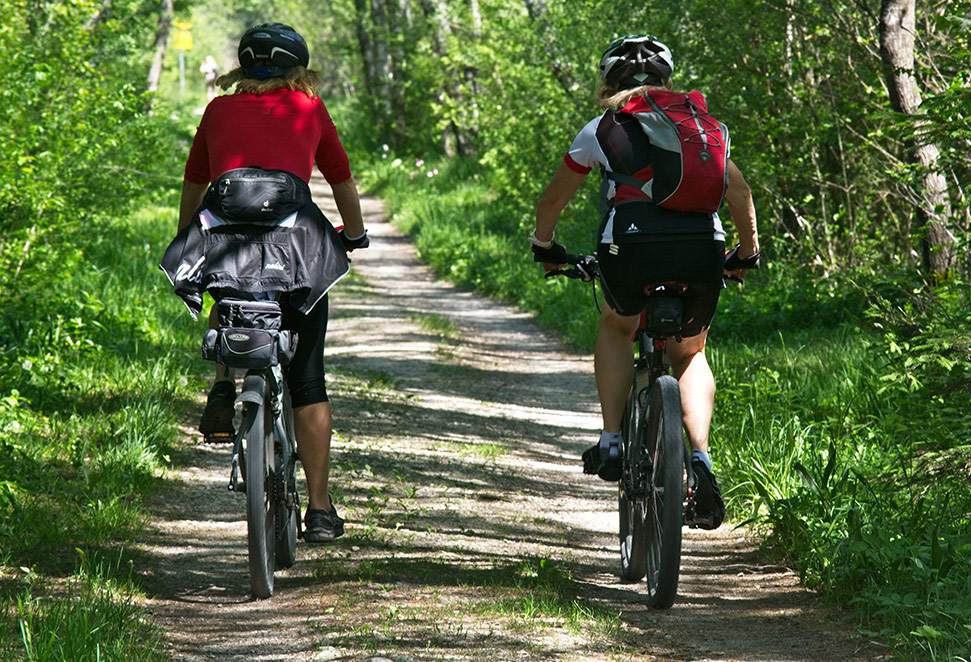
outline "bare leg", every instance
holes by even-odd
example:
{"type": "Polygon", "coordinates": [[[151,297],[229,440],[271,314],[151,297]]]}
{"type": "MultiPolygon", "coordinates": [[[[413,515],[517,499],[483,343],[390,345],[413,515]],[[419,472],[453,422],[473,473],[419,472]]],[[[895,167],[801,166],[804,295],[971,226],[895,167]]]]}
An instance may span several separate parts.
{"type": "Polygon", "coordinates": [[[328,489],[332,422],[330,402],[319,402],[294,409],[294,422],[300,460],[303,465],[308,487],[308,509],[330,511],[331,505],[328,489]]]}
{"type": "Polygon", "coordinates": [[[692,448],[707,452],[714,401],[714,379],[704,352],[707,331],[695,336],[684,339],[679,343],[669,340],[666,349],[673,374],[678,380],[681,395],[684,426],[692,448]]]}
{"type": "Polygon", "coordinates": [[[629,316],[622,316],[615,311],[605,302],[602,309],[595,349],[595,375],[598,393],[601,404],[604,432],[620,433],[623,414],[632,379],[633,351],[631,339],[639,321],[639,315],[629,316]]]}

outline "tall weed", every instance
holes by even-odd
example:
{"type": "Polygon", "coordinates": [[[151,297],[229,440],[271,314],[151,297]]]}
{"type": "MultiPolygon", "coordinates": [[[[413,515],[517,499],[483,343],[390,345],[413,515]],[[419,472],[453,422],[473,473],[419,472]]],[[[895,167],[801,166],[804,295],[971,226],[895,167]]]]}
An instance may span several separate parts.
{"type": "Polygon", "coordinates": [[[18,637],[12,640],[0,640],[0,661],[47,662],[99,662],[160,661],[165,659],[158,642],[158,631],[145,620],[135,601],[136,593],[129,577],[120,576],[121,558],[109,564],[104,561],[90,563],[86,554],[80,553],[81,565],[77,573],[50,595],[45,587],[36,585],[38,578],[28,573],[19,580],[24,586],[8,598],[0,598],[0,611],[12,615],[18,637]]]}

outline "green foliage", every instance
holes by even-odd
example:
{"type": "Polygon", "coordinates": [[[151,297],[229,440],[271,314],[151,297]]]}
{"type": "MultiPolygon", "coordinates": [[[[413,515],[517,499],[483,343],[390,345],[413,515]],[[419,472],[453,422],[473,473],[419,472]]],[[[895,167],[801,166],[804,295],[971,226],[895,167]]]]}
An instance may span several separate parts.
{"type": "Polygon", "coordinates": [[[77,578],[68,582],[68,595],[48,596],[72,565],[75,547],[93,556],[129,540],[143,528],[142,494],[156,485],[156,473],[176,432],[174,411],[190,397],[185,371],[168,349],[186,328],[157,320],[161,305],[156,262],[174,223],[174,210],[167,219],[143,215],[132,223],[131,209],[147,203],[159,182],[175,181],[168,120],[150,113],[150,99],[142,94],[157,17],[154,6],[133,2],[101,2],[29,3],[6,3],[0,34],[0,55],[6,64],[0,76],[0,98],[6,110],[0,123],[0,291],[5,303],[0,317],[0,472],[0,566],[25,569],[28,583],[0,582],[0,659],[104,659],[158,659],[129,595],[112,590],[96,569],[84,564],[77,578]]]}
{"type": "Polygon", "coordinates": [[[19,578],[19,591],[7,599],[0,599],[0,611],[14,614],[19,641],[15,643],[0,639],[0,660],[20,660],[26,662],[57,662],[67,660],[82,662],[139,660],[160,662],[164,659],[156,630],[142,618],[130,577],[119,577],[120,559],[111,565],[91,562],[86,554],[79,551],[81,566],[78,572],[67,581],[66,596],[60,599],[39,598],[34,591],[44,590],[36,574],[28,572],[19,578]]]}
{"type": "Polygon", "coordinates": [[[78,263],[76,249],[59,241],[66,234],[83,230],[92,212],[121,213],[131,196],[141,189],[159,154],[148,147],[165,145],[159,134],[159,123],[149,118],[141,91],[145,53],[137,51],[137,43],[151,43],[152,18],[137,1],[114,3],[109,14],[99,13],[102,4],[90,1],[66,3],[29,3],[16,1],[5,5],[0,35],[0,58],[6,63],[0,75],[0,102],[6,110],[0,125],[0,211],[5,221],[0,233],[0,268],[16,277],[28,269],[56,269],[78,263]]]}
{"type": "Polygon", "coordinates": [[[85,564],[69,595],[52,600],[36,597],[47,593],[47,584],[69,571],[74,558],[68,552],[76,548],[97,557],[136,537],[144,527],[143,494],[157,488],[157,472],[166,461],[169,445],[177,438],[176,415],[190,406],[204,366],[172,351],[197,339],[198,333],[166,287],[156,264],[174,224],[174,209],[136,214],[122,222],[95,216],[88,220],[93,233],[76,238],[74,246],[84,257],[84,267],[62,277],[55,289],[44,274],[29,270],[18,278],[31,290],[46,287],[47,297],[7,295],[0,323],[0,477],[0,518],[0,563],[5,568],[25,567],[35,579],[26,588],[0,583],[0,601],[6,601],[0,651],[17,659],[119,659],[138,651],[139,659],[156,659],[151,642],[141,646],[146,634],[130,596],[105,589],[93,568],[85,564]],[[74,602],[90,606],[78,611],[74,602]]]}
{"type": "MultiPolygon", "coordinates": [[[[175,223],[173,207],[131,215],[161,184],[176,183],[203,97],[198,62],[232,49],[244,27],[265,20],[290,21],[310,39],[312,63],[325,74],[327,95],[352,98],[331,106],[358,175],[386,198],[398,224],[413,234],[423,257],[445,276],[521,306],[583,347],[591,347],[597,321],[589,288],[575,282],[544,281],[525,244],[537,198],[578,128],[599,112],[592,101],[599,50],[619,33],[651,31],[675,49],[677,87],[703,89],[715,114],[732,128],[735,158],[754,189],[769,267],[750,276],[745,289],[725,291],[709,350],[719,387],[712,449],[735,511],[766,531],[768,544],[791,560],[807,583],[856,609],[871,632],[890,643],[900,659],[967,659],[971,608],[968,474],[969,288],[957,273],[946,283],[929,284],[913,273],[920,234],[913,221],[922,170],[907,164],[914,139],[938,145],[954,209],[951,230],[967,241],[968,121],[968,2],[918,2],[920,114],[907,118],[889,113],[873,9],[845,0],[823,3],[806,0],[661,0],[646,6],[603,0],[561,0],[514,5],[498,1],[397,3],[246,0],[191,6],[197,48],[185,54],[187,93],[152,100],[141,93],[154,38],[157,6],[137,1],[6,2],[0,33],[0,98],[6,111],[0,122],[0,287],[0,518],[0,560],[5,568],[32,565],[29,585],[0,584],[5,619],[0,654],[11,658],[76,639],[75,660],[107,655],[108,638],[124,638],[114,626],[67,620],[65,603],[45,596],[70,563],[64,549],[110,550],[137,533],[141,524],[140,495],[152,486],[174,433],[174,412],[189,406],[204,366],[170,350],[198,343],[197,332],[172,296],[159,290],[155,263],[175,223]]],[[[92,584],[71,583],[72,598],[127,629],[151,649],[151,637],[133,624],[128,597],[86,565],[92,584]]],[[[594,176],[559,223],[558,236],[573,251],[590,252],[598,215],[594,176]]],[[[170,88],[177,74],[170,51],[164,80],[170,88]]],[[[525,613],[536,604],[509,604],[525,613]]]]}
{"type": "Polygon", "coordinates": [[[715,328],[710,359],[719,384],[713,442],[719,468],[732,481],[732,508],[768,533],[767,544],[793,562],[806,583],[855,608],[867,633],[891,643],[899,659],[950,660],[968,656],[967,624],[971,622],[971,605],[967,591],[971,502],[964,484],[971,468],[971,447],[967,442],[966,410],[970,406],[965,374],[954,358],[966,350],[969,337],[967,324],[950,325],[966,313],[966,288],[955,283],[930,296],[930,289],[902,296],[889,284],[870,283],[866,291],[871,301],[865,315],[879,326],[874,334],[861,322],[835,329],[787,329],[776,342],[759,333],[741,351],[720,346],[715,328]]]}
{"type": "Polygon", "coordinates": [[[907,393],[940,398],[969,389],[971,383],[971,333],[971,284],[957,279],[936,285],[912,276],[890,283],[877,284],[869,289],[870,306],[867,312],[872,325],[881,333],[885,352],[894,362],[894,368],[885,375],[883,389],[892,389],[905,398],[907,393]]]}

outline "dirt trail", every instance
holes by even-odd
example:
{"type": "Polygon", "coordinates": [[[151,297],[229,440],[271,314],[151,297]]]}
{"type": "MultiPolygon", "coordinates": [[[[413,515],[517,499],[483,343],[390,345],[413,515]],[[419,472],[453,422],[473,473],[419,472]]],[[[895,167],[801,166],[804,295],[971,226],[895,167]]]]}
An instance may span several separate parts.
{"type": "MultiPolygon", "coordinates": [[[[686,532],[680,595],[674,609],[659,612],[646,607],[644,587],[618,580],[616,488],[581,473],[578,452],[596,436],[599,424],[590,357],[569,352],[520,312],[438,281],[416,260],[414,247],[386,221],[379,200],[363,200],[373,247],[352,254],[354,275],[338,285],[332,295],[327,364],[335,421],[333,482],[335,497],[347,523],[347,535],[331,547],[299,545],[297,566],[277,574],[275,597],[260,602],[249,599],[243,500],[227,491],[228,448],[204,446],[193,428],[199,412],[186,415],[185,437],[167,481],[170,485],[153,506],[153,530],[139,565],[149,607],[163,627],[174,660],[205,660],[632,660],[732,662],[823,662],[879,659],[850,629],[836,622],[787,568],[763,564],[753,541],[726,526],[717,532],[686,532]],[[571,625],[570,611],[575,602],[586,615],[578,628],[571,625]],[[535,604],[530,595],[553,595],[552,604],[535,604]]],[[[337,218],[326,186],[314,181],[315,195],[329,217],[337,218]]]]}

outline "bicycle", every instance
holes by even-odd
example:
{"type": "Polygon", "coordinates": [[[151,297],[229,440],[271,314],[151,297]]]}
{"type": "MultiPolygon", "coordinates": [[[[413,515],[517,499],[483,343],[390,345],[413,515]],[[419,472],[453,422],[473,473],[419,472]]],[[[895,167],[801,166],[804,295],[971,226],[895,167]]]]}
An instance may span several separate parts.
{"type": "MultiPolygon", "coordinates": [[[[670,282],[651,285],[646,288],[647,304],[632,340],[636,345],[632,382],[622,421],[622,471],[618,486],[619,534],[622,580],[633,583],[646,577],[649,606],[656,608],[670,608],[676,599],[680,568],[683,526],[712,528],[711,521],[698,515],[695,500],[696,477],[691,465],[691,449],[684,435],[679,385],[664,358],[666,343],[671,338],[678,339],[682,330],[682,297],[686,289],[683,283],[670,282]]],[[[562,276],[592,282],[599,279],[599,263],[593,255],[567,255],[567,262],[572,268],[548,272],[545,277],[562,276]]],[[[726,256],[726,268],[757,268],[759,259],[739,261],[735,254],[737,248],[726,256]]]]}
{"type": "MultiPolygon", "coordinates": [[[[246,496],[249,573],[252,594],[260,600],[273,595],[275,569],[290,568],[296,561],[296,541],[300,536],[300,504],[296,484],[297,455],[291,405],[284,371],[296,346],[296,335],[281,328],[282,313],[278,301],[255,301],[233,298],[221,298],[216,305],[219,321],[218,328],[207,330],[203,345],[203,357],[230,367],[246,369],[242,389],[235,402],[241,405],[241,422],[233,439],[229,491],[246,496]]],[[[210,441],[229,441],[227,432],[224,439],[206,439],[210,441]]]]}

